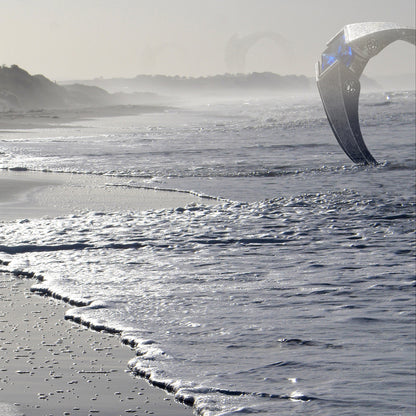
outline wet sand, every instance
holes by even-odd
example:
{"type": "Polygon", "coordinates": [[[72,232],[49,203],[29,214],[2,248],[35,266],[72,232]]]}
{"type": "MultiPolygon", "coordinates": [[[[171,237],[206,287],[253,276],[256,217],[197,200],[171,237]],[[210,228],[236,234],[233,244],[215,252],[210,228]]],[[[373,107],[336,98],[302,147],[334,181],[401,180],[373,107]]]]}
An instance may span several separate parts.
{"type": "Polygon", "coordinates": [[[0,410],[3,416],[16,414],[29,416],[60,415],[94,416],[141,415],[170,416],[184,416],[192,414],[192,409],[176,402],[173,397],[142,380],[128,373],[127,363],[134,355],[134,350],[121,344],[117,335],[96,332],[68,321],[64,320],[64,313],[69,307],[62,302],[31,293],[29,289],[33,282],[29,280],[22,280],[0,272],[0,410]]]}
{"type": "MultiPolygon", "coordinates": [[[[121,343],[117,335],[93,331],[64,319],[65,310],[70,307],[62,302],[30,292],[34,280],[23,280],[1,272],[0,262],[0,412],[2,416],[16,415],[39,416],[49,415],[106,416],[128,415],[185,416],[193,413],[191,408],[175,401],[173,396],[128,373],[127,364],[134,355],[134,351],[121,343]]],[[[183,206],[203,200],[191,194],[131,188],[123,186],[123,178],[97,177],[90,175],[57,174],[25,171],[21,172],[0,170],[0,221],[6,221],[47,216],[51,217],[90,210],[101,211],[158,209],[183,206]]]]}
{"type": "Polygon", "coordinates": [[[60,173],[50,173],[26,171],[18,171],[0,170],[0,221],[8,221],[16,219],[38,218],[46,216],[51,217],[78,213],[86,210],[108,212],[127,210],[131,211],[181,207],[194,202],[200,203],[207,200],[188,193],[175,192],[129,187],[129,179],[103,176],[60,173]]]}
{"type": "Polygon", "coordinates": [[[0,112],[0,131],[7,130],[45,128],[54,128],[60,125],[93,118],[123,116],[134,115],[144,113],[164,111],[168,107],[161,105],[114,105],[112,106],[90,107],[86,108],[48,109],[25,111],[12,111],[0,112]]]}

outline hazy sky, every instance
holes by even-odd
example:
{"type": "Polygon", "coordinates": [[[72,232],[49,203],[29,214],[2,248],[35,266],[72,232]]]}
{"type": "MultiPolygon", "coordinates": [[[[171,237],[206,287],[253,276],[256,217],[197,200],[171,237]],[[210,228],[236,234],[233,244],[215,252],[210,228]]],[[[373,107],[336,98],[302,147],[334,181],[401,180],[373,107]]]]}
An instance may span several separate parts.
{"type": "MultiPolygon", "coordinates": [[[[226,44],[234,34],[241,37],[265,31],[270,35],[261,39],[248,50],[245,62],[245,71],[272,71],[277,73],[314,75],[314,66],[327,41],[346,24],[364,21],[391,21],[415,27],[415,0],[151,0],[0,0],[0,64],[17,64],[32,73],[41,73],[54,80],[93,78],[98,77],[132,77],[141,73],[157,73],[173,75],[202,76],[229,72],[225,58],[226,44]],[[270,33],[277,34],[285,39],[284,45],[274,41],[270,33]]],[[[396,42],[371,61],[366,71],[366,75],[414,73],[415,47],[402,42],[396,42]]]]}

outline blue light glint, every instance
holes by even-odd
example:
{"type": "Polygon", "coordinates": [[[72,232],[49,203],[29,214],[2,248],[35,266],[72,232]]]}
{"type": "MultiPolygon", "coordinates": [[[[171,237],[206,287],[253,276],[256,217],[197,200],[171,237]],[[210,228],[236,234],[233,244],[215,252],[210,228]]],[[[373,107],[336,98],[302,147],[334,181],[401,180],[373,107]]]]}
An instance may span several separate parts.
{"type": "Polygon", "coordinates": [[[343,34],[333,41],[324,52],[321,57],[321,71],[323,71],[330,66],[337,60],[341,62],[348,67],[351,65],[353,58],[353,53],[351,47],[345,44],[345,38],[343,34]]]}

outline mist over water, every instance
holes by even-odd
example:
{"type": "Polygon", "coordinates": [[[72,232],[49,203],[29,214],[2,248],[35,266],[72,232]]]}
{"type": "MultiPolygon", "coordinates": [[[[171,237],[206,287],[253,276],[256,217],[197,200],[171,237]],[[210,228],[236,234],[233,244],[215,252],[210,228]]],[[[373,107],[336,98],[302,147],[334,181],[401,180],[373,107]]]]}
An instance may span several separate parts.
{"type": "Polygon", "coordinates": [[[414,384],[415,347],[414,302],[414,246],[415,92],[391,92],[387,100],[385,93],[363,94],[360,104],[362,131],[369,149],[381,164],[375,167],[352,166],[333,137],[317,95],[231,98],[183,102],[160,113],[105,119],[82,120],[57,129],[4,133],[0,142],[0,167],[127,177],[131,187],[147,186],[190,191],[221,198],[214,202],[175,209],[140,212],[88,212],[57,218],[0,223],[0,259],[6,269],[42,275],[44,280],[36,285],[37,290],[72,299],[85,305],[68,311],[68,318],[91,323],[95,327],[119,330],[124,340],[137,347],[139,354],[128,364],[132,370],[190,402],[201,415],[262,414],[378,415],[411,414],[415,411],[414,384]]]}

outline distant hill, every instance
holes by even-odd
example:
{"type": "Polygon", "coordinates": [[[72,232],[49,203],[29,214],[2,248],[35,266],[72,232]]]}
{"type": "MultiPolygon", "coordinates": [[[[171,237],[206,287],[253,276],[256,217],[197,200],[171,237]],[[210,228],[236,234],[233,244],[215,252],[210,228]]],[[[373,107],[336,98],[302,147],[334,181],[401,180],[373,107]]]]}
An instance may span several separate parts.
{"type": "Polygon", "coordinates": [[[203,77],[189,77],[158,75],[139,75],[133,78],[121,78],[85,80],[81,81],[83,84],[100,87],[112,92],[121,91],[129,92],[138,91],[148,91],[165,94],[214,93],[223,93],[227,94],[258,91],[262,92],[307,91],[311,90],[312,84],[311,79],[305,76],[299,75],[284,75],[284,76],[269,72],[259,73],[255,72],[248,74],[225,74],[203,77]]]}
{"type": "Polygon", "coordinates": [[[0,68],[0,110],[15,109],[31,110],[36,109],[65,108],[79,106],[104,105],[111,103],[111,95],[107,92],[99,88],[90,86],[75,85],[61,86],[51,81],[42,75],[31,75],[26,71],[16,65],[9,67],[4,66],[0,68]]]}
{"type": "MultiPolygon", "coordinates": [[[[107,79],[101,78],[79,81],[84,85],[96,86],[113,93],[122,91],[126,93],[141,91],[146,91],[158,94],[173,95],[203,95],[207,94],[226,95],[258,93],[263,94],[278,94],[288,92],[308,92],[317,91],[315,78],[307,77],[303,75],[281,75],[269,72],[255,72],[247,74],[225,74],[203,77],[189,77],[158,75],[139,75],[133,78],[115,78],[107,79]]],[[[364,75],[360,78],[363,89],[378,89],[382,88],[374,81],[364,75]]]]}
{"type": "Polygon", "coordinates": [[[4,66],[0,68],[0,108],[48,108],[52,106],[57,107],[62,107],[66,105],[66,90],[50,81],[42,75],[38,75],[32,76],[16,65],[9,67],[4,66]]]}
{"type": "Polygon", "coordinates": [[[156,75],[142,75],[129,79],[120,78],[116,79],[99,79],[82,81],[75,83],[58,85],[42,75],[32,75],[16,65],[0,67],[0,111],[17,110],[58,109],[81,107],[90,107],[131,104],[137,105],[160,104],[163,99],[159,94],[175,95],[220,93],[227,94],[258,91],[276,91],[309,90],[311,86],[311,80],[304,76],[281,76],[273,73],[229,74],[197,78],[156,75]]]}
{"type": "Polygon", "coordinates": [[[42,75],[31,75],[26,71],[15,64],[10,67],[4,66],[0,67],[0,111],[19,110],[58,109],[85,107],[97,107],[114,105],[133,104],[146,104],[156,99],[152,94],[111,94],[103,89],[96,86],[78,84],[64,85],[59,85],[51,81],[42,75]]]}

